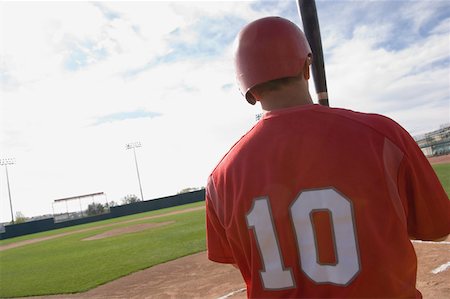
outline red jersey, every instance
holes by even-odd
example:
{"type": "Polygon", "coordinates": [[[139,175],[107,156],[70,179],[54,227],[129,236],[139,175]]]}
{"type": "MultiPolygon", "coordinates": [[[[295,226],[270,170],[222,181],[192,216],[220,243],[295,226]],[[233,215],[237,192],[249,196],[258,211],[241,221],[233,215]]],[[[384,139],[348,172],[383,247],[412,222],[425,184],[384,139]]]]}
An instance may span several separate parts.
{"type": "Polygon", "coordinates": [[[417,260],[410,238],[434,240],[450,233],[450,202],[429,163],[408,133],[393,121],[380,115],[360,113],[315,105],[308,105],[270,112],[233,146],[210,175],[206,192],[208,257],[212,261],[237,264],[246,283],[248,297],[308,298],[321,297],[421,298],[421,293],[415,289],[417,260]]]}

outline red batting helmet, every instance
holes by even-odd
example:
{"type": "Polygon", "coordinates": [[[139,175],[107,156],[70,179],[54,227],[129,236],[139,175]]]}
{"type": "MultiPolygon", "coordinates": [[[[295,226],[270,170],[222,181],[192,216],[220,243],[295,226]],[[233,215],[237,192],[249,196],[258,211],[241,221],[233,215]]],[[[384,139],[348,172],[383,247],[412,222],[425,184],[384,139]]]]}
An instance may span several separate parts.
{"type": "Polygon", "coordinates": [[[295,24],[288,20],[278,17],[267,17],[252,22],[242,29],[236,39],[234,58],[236,75],[240,90],[250,104],[254,105],[257,102],[249,92],[250,89],[259,84],[273,80],[288,77],[294,77],[300,73],[308,56],[312,53],[307,40],[303,32],[295,24]]]}

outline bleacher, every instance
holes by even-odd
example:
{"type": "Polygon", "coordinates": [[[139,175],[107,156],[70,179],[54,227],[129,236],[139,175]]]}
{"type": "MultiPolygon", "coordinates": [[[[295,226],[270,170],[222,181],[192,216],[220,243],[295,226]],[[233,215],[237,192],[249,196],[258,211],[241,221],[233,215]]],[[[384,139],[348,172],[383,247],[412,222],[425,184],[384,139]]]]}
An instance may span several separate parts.
{"type": "Polygon", "coordinates": [[[414,137],[415,140],[423,152],[427,157],[431,157],[436,156],[445,155],[450,153],[450,123],[442,125],[440,129],[418,136],[414,137]]]}

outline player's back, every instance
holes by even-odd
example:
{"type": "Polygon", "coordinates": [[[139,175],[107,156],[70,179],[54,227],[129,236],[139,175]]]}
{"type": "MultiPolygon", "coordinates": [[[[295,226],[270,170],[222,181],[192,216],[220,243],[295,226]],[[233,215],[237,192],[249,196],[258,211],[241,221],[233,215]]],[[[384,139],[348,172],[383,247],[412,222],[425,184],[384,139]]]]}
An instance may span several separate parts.
{"type": "Polygon", "coordinates": [[[220,217],[224,223],[230,248],[247,284],[249,297],[265,297],[305,298],[316,297],[420,297],[420,293],[415,289],[416,269],[416,256],[407,234],[406,205],[398,192],[397,179],[404,155],[402,134],[396,124],[382,116],[362,114],[344,110],[325,108],[315,104],[269,113],[230,150],[213,173],[212,177],[217,194],[220,217]]]}

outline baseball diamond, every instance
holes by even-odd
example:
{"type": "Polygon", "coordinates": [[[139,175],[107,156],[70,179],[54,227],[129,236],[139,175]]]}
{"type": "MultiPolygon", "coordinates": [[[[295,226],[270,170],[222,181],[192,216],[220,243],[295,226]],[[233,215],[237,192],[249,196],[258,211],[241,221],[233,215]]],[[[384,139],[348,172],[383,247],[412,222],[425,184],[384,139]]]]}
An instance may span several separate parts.
{"type": "MultiPolygon", "coordinates": [[[[69,295],[41,296],[32,298],[54,299],[73,298],[177,298],[246,298],[245,286],[238,270],[228,265],[213,263],[207,260],[206,253],[202,252],[143,270],[111,282],[84,293],[69,295]]],[[[444,242],[440,243],[426,242],[413,242],[418,258],[418,275],[417,286],[425,298],[445,298],[450,290],[450,269],[434,274],[434,269],[450,261],[450,237],[444,242]]]]}
{"type": "MultiPolygon", "coordinates": [[[[26,298],[50,298],[54,299],[67,298],[217,298],[246,298],[245,285],[238,270],[229,265],[214,263],[207,260],[206,252],[200,252],[142,270],[102,285],[86,292],[71,294],[31,297],[26,298]]],[[[449,267],[450,257],[450,236],[443,242],[412,241],[418,260],[417,288],[422,292],[424,298],[446,298],[450,292],[450,271],[449,267]]],[[[138,221],[147,220],[153,221],[164,217],[189,213],[204,210],[204,205],[199,206],[188,206],[182,210],[166,212],[163,214],[122,221],[128,225],[119,229],[110,224],[101,226],[107,230],[100,234],[96,234],[91,238],[110,237],[119,235],[136,233],[142,230],[149,230],[156,229],[158,225],[150,224],[144,225],[138,221]]],[[[11,249],[35,244],[53,239],[66,237],[78,233],[88,232],[95,228],[87,228],[55,235],[15,242],[0,246],[0,252],[11,249]]],[[[450,155],[428,159],[433,164],[450,164],[450,155]]],[[[171,222],[160,222],[160,226],[168,226],[171,222]]]]}
{"type": "MultiPolygon", "coordinates": [[[[204,251],[145,269],[105,284],[83,293],[47,296],[27,297],[28,298],[50,298],[54,299],[67,298],[246,298],[245,285],[238,270],[231,266],[209,262],[204,251]]],[[[439,243],[431,242],[413,241],[413,245],[416,251],[418,260],[418,268],[417,287],[422,293],[425,298],[446,298],[450,291],[450,270],[448,266],[450,259],[450,236],[443,242],[439,243]]],[[[137,221],[129,221],[130,227],[125,227],[122,232],[112,228],[103,234],[132,233],[137,221]]],[[[8,244],[9,248],[24,246],[31,243],[47,241],[46,237],[8,244]]],[[[163,217],[168,214],[173,214],[185,213],[204,209],[204,206],[193,207],[156,216],[163,217]]],[[[428,159],[433,164],[450,163],[450,155],[428,159]]],[[[53,237],[62,237],[68,234],[61,234],[53,237]]],[[[2,251],[7,246],[1,246],[2,251]]]]}
{"type": "Polygon", "coordinates": [[[0,1],[0,185],[0,298],[39,299],[224,299],[375,298],[450,299],[450,188],[449,51],[450,1],[323,1],[308,0],[266,1],[173,1],[0,1]]]}
{"type": "MultiPolygon", "coordinates": [[[[230,266],[209,262],[206,257],[206,253],[202,252],[191,256],[186,257],[150,268],[106,284],[85,293],[72,295],[31,297],[32,298],[54,299],[73,298],[189,298],[246,298],[245,286],[238,270],[230,266]]],[[[425,298],[446,298],[450,290],[450,269],[433,275],[432,270],[450,260],[450,238],[446,238],[447,243],[413,243],[418,256],[418,275],[417,286],[425,298]]]]}

